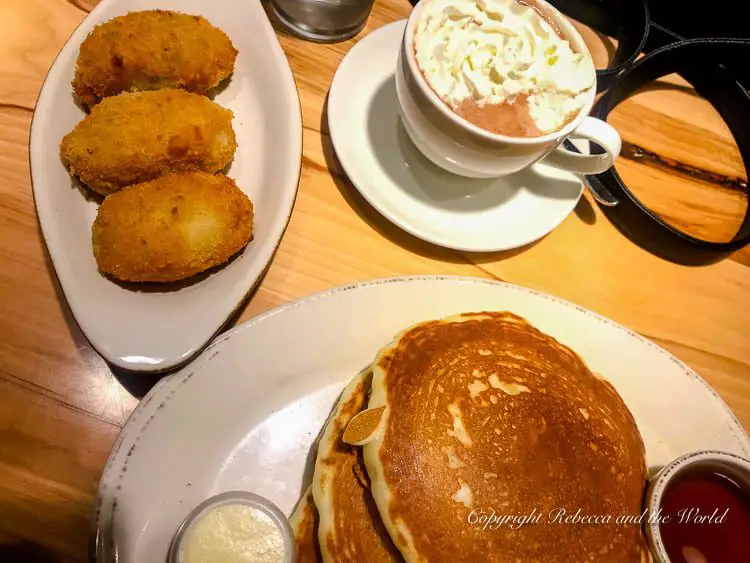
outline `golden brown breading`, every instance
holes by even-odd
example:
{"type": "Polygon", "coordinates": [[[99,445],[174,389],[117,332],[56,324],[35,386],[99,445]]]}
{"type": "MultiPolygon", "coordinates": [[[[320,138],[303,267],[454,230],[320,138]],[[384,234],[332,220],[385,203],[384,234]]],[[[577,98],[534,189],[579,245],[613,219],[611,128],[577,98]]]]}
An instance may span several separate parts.
{"type": "Polygon", "coordinates": [[[73,86],[74,91],[89,109],[103,98],[127,91],[153,90],[163,88],[180,88],[197,93],[204,93],[217,85],[232,73],[237,51],[226,34],[202,17],[167,11],[154,10],[130,13],[110,20],[96,27],[81,44],[73,86]]]}
{"type": "Polygon", "coordinates": [[[171,173],[156,180],[129,187],[106,198],[100,207],[92,229],[92,241],[94,253],[100,271],[120,280],[136,282],[169,282],[184,279],[225,262],[244,247],[252,237],[253,207],[249,199],[236,185],[233,180],[221,174],[213,175],[201,172],[171,173]]]}
{"type": "Polygon", "coordinates": [[[236,141],[231,122],[233,114],[205,97],[179,90],[160,90],[151,92],[125,93],[104,100],[67,135],[63,138],[61,145],[61,157],[66,167],[84,183],[97,192],[106,195],[132,184],[151,180],[171,171],[186,170],[219,171],[230,163],[236,149],[236,141]]]}

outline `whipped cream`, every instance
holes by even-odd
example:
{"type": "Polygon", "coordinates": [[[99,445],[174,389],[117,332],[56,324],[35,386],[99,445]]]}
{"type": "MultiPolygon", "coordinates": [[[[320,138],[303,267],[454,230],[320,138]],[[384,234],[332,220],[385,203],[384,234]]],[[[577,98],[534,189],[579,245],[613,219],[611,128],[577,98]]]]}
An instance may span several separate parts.
{"type": "Polygon", "coordinates": [[[466,100],[473,100],[480,106],[487,104],[511,103],[520,95],[526,96],[530,114],[542,134],[563,127],[571,114],[577,113],[586,102],[588,90],[595,85],[595,70],[590,55],[572,51],[569,43],[559,37],[551,25],[534,9],[515,0],[429,0],[424,8],[414,34],[414,45],[417,62],[430,86],[454,110],[466,100]]]}

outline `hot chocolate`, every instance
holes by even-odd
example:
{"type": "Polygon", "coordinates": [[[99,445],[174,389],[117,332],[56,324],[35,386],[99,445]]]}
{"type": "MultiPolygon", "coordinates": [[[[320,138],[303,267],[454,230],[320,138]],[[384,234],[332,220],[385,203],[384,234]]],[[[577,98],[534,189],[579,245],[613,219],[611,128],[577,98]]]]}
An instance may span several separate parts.
{"type": "Polygon", "coordinates": [[[535,7],[517,0],[428,0],[414,33],[414,52],[421,72],[432,90],[459,116],[490,132],[515,137],[536,137],[557,131],[574,118],[585,104],[591,89],[595,84],[595,70],[589,54],[575,52],[554,23],[535,7]]]}

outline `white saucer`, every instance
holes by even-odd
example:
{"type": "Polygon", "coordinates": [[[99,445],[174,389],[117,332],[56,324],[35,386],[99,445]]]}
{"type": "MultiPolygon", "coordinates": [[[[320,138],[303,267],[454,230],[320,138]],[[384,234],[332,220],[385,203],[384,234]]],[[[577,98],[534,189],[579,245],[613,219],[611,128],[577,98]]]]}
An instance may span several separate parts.
{"type": "Polygon", "coordinates": [[[328,116],[330,134],[337,156],[350,180],[369,203],[392,222],[415,236],[438,245],[463,251],[490,252],[517,248],[538,240],[560,224],[574,208],[581,196],[582,184],[578,177],[543,164],[537,164],[520,173],[502,178],[485,180],[471,179],[451,174],[429,162],[411,142],[399,119],[394,75],[398,52],[405,24],[403,20],[382,27],[363,39],[348,52],[336,72],[329,91],[328,116]]]}

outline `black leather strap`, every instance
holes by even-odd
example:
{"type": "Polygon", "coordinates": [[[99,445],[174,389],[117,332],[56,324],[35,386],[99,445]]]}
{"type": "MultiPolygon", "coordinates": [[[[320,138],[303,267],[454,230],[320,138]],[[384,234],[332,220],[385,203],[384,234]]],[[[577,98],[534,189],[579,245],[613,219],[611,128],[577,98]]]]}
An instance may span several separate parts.
{"type": "MultiPolygon", "coordinates": [[[[595,105],[592,115],[605,120],[614,107],[644,85],[673,72],[681,74],[714,106],[728,125],[737,143],[746,170],[750,170],[750,129],[746,118],[750,113],[750,96],[728,68],[707,61],[735,60],[740,54],[750,55],[750,41],[739,39],[696,39],[679,41],[654,50],[634,63],[624,71],[595,105]]],[[[651,251],[668,259],[685,264],[701,264],[716,261],[750,243],[750,209],[746,209],[744,220],[733,240],[724,243],[702,240],[681,231],[667,223],[641,203],[613,168],[607,172],[586,178],[594,187],[603,186],[619,200],[618,206],[603,209],[610,219],[632,240],[651,251]]]]}
{"type": "MultiPolygon", "coordinates": [[[[618,38],[618,49],[609,68],[598,70],[598,91],[606,90],[593,109],[592,115],[605,120],[614,107],[645,85],[671,73],[679,73],[706,99],[715,107],[730,129],[738,146],[746,172],[750,170],[750,95],[740,82],[748,78],[747,60],[750,56],[750,40],[731,38],[687,39],[662,25],[649,21],[649,8],[644,0],[637,3],[624,0],[550,0],[563,13],[605,34],[618,38]],[[636,58],[642,53],[647,53],[641,59],[636,58]]],[[[586,176],[593,190],[611,194],[619,202],[613,207],[601,206],[604,213],[632,241],[653,253],[672,261],[693,265],[715,262],[750,243],[750,208],[746,208],[744,220],[733,239],[728,242],[707,241],[683,232],[669,224],[643,204],[624,183],[614,167],[603,174],[586,176]]],[[[701,27],[694,23],[688,27],[681,26],[694,32],[701,27]]],[[[566,143],[567,148],[575,150],[572,144],[566,143]]]]}

